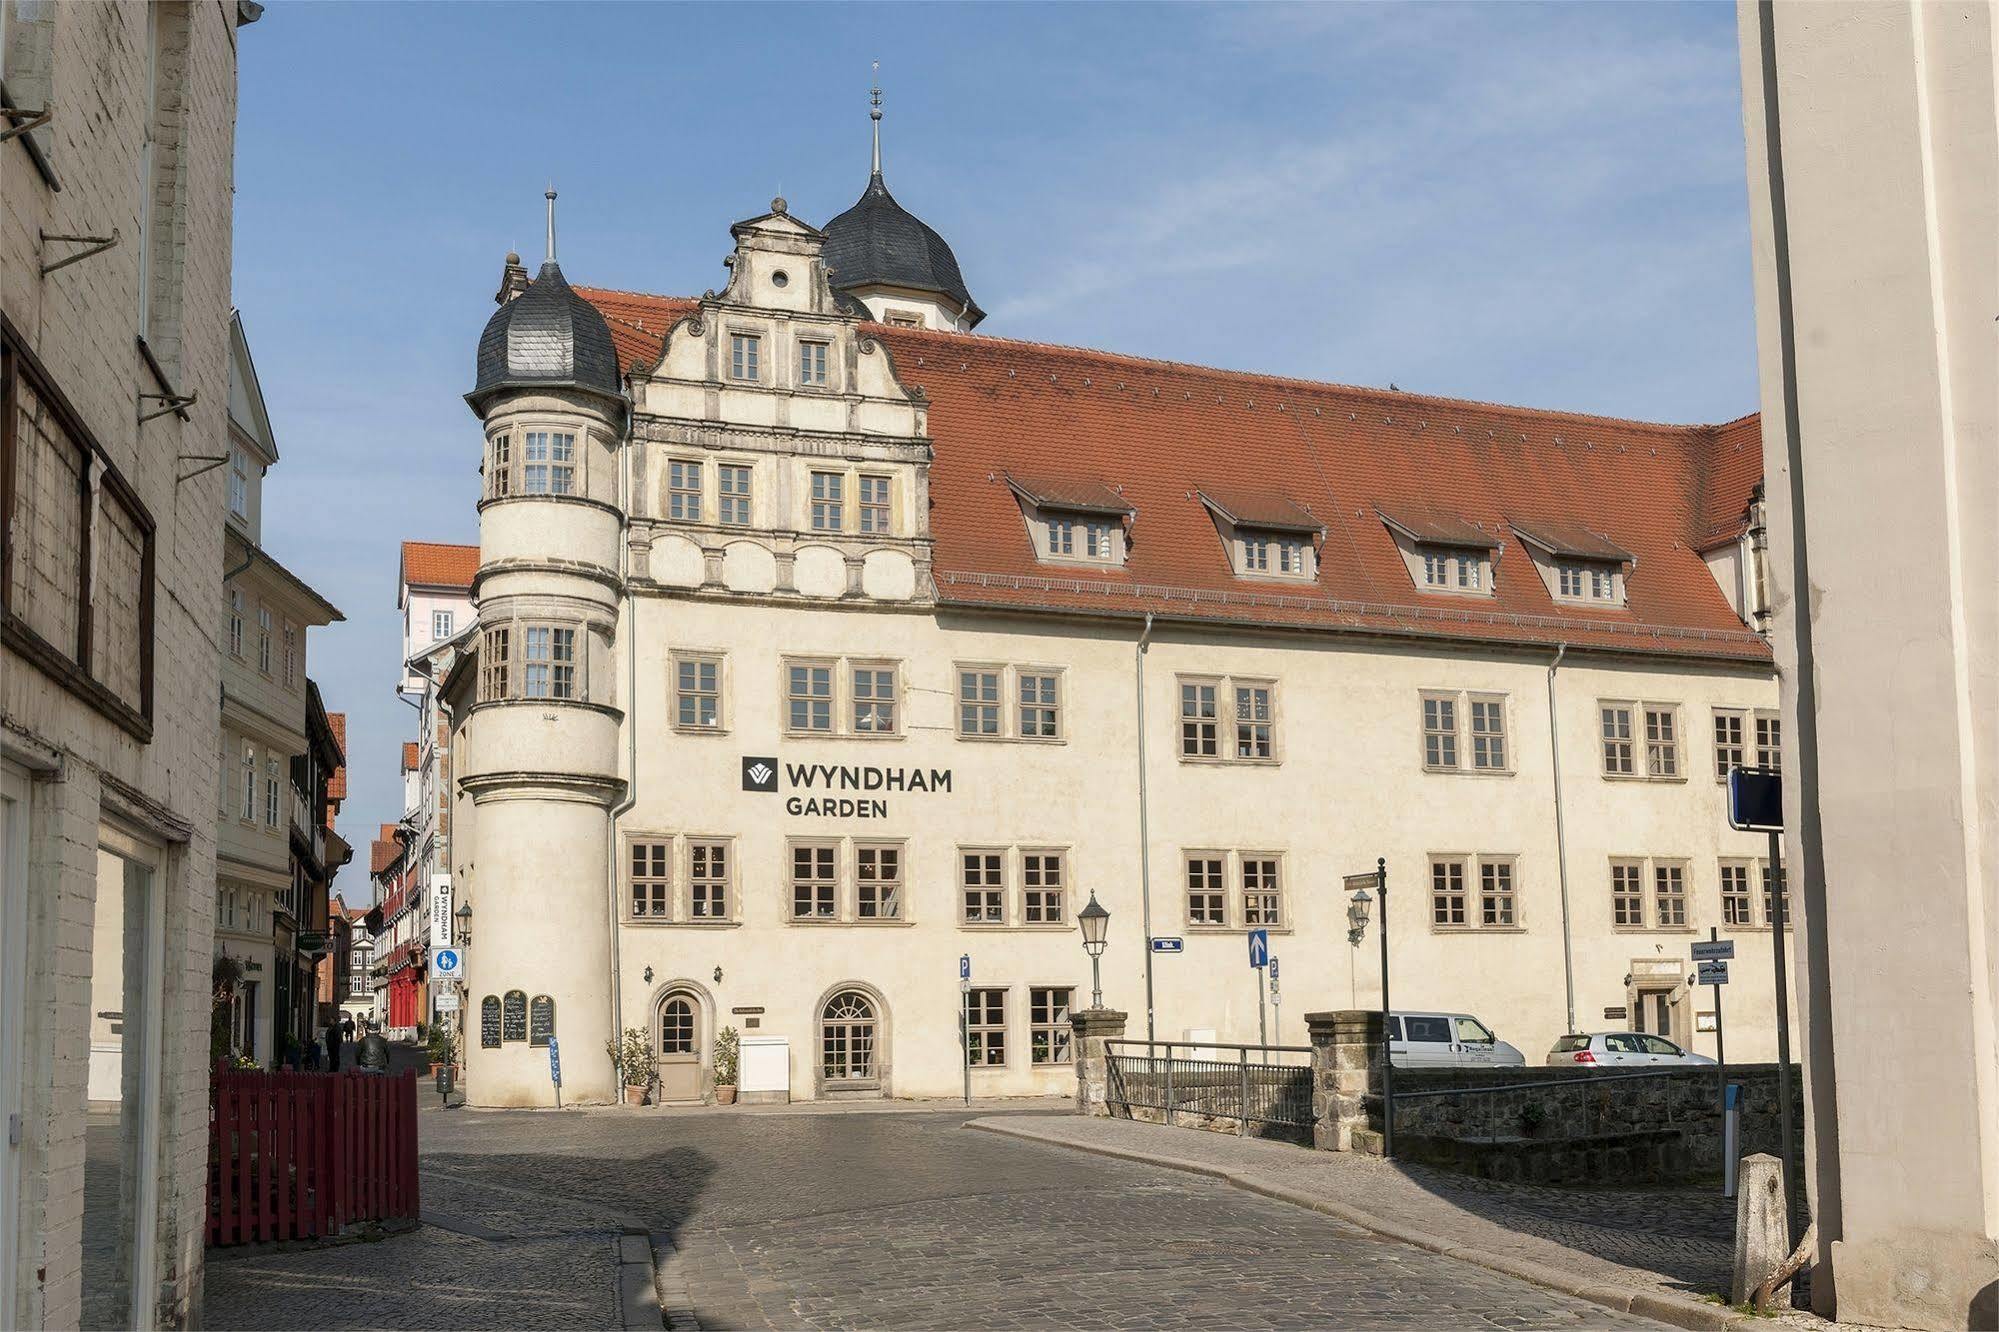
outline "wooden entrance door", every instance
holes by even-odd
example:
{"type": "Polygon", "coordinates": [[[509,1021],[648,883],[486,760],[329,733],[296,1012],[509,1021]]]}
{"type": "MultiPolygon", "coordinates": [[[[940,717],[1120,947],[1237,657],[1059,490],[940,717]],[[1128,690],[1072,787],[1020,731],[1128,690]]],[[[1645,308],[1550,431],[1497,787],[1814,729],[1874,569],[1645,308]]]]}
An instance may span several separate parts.
{"type": "Polygon", "coordinates": [[[700,1043],[701,1015],[699,1000],[693,994],[676,992],[667,996],[660,1006],[657,1024],[659,1086],[659,1101],[698,1101],[702,1094],[702,1067],[700,1043]]]}

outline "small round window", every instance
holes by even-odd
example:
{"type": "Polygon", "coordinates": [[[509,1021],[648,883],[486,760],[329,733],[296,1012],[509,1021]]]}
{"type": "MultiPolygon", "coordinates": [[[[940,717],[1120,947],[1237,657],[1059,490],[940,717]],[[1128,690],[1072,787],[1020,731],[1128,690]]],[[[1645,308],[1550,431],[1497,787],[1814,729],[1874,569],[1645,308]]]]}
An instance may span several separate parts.
{"type": "Polygon", "coordinates": [[[788,274],[782,270],[778,270],[772,273],[772,281],[774,285],[780,288],[787,286],[789,281],[788,274]]]}

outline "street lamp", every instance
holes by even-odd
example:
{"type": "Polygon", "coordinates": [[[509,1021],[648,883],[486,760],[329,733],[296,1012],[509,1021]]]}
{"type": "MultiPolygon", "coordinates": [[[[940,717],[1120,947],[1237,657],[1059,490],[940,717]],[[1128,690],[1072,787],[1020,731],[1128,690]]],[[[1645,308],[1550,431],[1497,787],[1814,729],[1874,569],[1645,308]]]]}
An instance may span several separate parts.
{"type": "Polygon", "coordinates": [[[1349,924],[1348,936],[1350,945],[1357,946],[1365,934],[1373,899],[1363,887],[1355,891],[1351,899],[1347,913],[1349,924]]]}
{"type": "Polygon", "coordinates": [[[1107,944],[1107,932],[1110,913],[1098,903],[1092,890],[1089,902],[1079,913],[1078,919],[1086,952],[1091,957],[1093,982],[1092,1009],[1102,1009],[1102,1000],[1100,969],[1100,958],[1107,944]]]}
{"type": "Polygon", "coordinates": [[[470,944],[469,924],[472,914],[472,909],[468,902],[460,905],[454,914],[458,925],[459,946],[466,946],[470,944]]]}

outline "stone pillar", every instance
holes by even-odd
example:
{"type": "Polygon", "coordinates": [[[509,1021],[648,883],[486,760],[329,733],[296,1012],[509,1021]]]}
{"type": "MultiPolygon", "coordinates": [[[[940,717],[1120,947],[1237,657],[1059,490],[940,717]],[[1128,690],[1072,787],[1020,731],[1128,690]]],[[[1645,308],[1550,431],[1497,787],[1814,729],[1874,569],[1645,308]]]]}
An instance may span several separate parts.
{"type": "MultiPolygon", "coordinates": [[[[1730,1303],[1740,1307],[1750,1300],[1758,1286],[1787,1259],[1791,1247],[1786,1234],[1786,1183],[1784,1166],[1776,1156],[1760,1153],[1741,1158],[1737,1180],[1737,1221],[1730,1303]]],[[[1777,1308],[1789,1308],[1788,1284],[1772,1295],[1777,1308]]]]}
{"type": "Polygon", "coordinates": [[[1312,1049],[1314,1145],[1322,1150],[1382,1153],[1382,1014],[1377,1010],[1343,1010],[1305,1015],[1312,1049]]]}
{"type": "Polygon", "coordinates": [[[1072,1054],[1077,1079],[1076,1112],[1083,1115],[1108,1116],[1107,1093],[1109,1062],[1106,1042],[1123,1037],[1127,1014],[1121,1011],[1097,1008],[1074,1011],[1070,1016],[1073,1037],[1072,1054]]]}

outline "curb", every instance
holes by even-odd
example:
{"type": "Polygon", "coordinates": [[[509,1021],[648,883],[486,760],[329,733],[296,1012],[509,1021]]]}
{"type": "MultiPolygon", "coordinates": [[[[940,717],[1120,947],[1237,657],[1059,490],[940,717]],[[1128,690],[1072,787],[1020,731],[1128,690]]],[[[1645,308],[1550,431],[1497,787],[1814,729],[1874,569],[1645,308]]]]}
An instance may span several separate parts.
{"type": "Polygon", "coordinates": [[[616,1271],[621,1326],[627,1332],[637,1329],[657,1330],[664,1327],[655,1281],[654,1258],[650,1239],[647,1231],[628,1228],[612,1243],[617,1264],[616,1271]]]}
{"type": "Polygon", "coordinates": [[[1766,1322],[1723,1306],[1668,1292],[1607,1284],[1531,1260],[1460,1245],[1355,1208],[1282,1186],[1264,1183],[1227,1167],[1171,1156],[1155,1155],[1109,1145],[1089,1144],[1047,1137],[1001,1122],[974,1119],[963,1127],[1029,1142],[1080,1151],[1216,1179],[1249,1192],[1327,1215],[1388,1239],[1455,1259],[1621,1313],[1633,1314],[1693,1332],[1727,1332],[1766,1322]]]}

